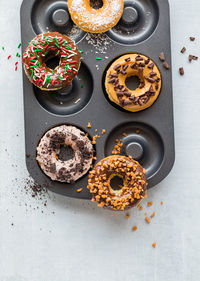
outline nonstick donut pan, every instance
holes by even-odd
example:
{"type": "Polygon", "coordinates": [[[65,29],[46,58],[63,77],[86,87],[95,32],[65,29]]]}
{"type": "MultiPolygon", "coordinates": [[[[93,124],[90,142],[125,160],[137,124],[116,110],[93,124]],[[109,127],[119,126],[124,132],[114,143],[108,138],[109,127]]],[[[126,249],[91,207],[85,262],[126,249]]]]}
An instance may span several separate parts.
{"type": "MultiPolygon", "coordinates": [[[[24,51],[30,41],[38,34],[49,31],[56,31],[65,34],[74,39],[79,49],[84,51],[80,71],[70,87],[54,92],[45,92],[33,86],[23,72],[23,80],[25,121],[26,159],[27,167],[30,174],[38,184],[47,186],[52,191],[67,196],[88,199],[92,198],[87,188],[87,175],[73,184],[68,184],[51,181],[41,170],[36,160],[36,148],[39,141],[46,131],[55,126],[63,124],[71,124],[87,132],[89,136],[100,135],[96,142],[95,148],[97,161],[111,154],[117,138],[122,139],[123,145],[121,153],[125,155],[130,155],[141,163],[147,170],[147,176],[150,188],[162,181],[169,173],[173,165],[175,156],[174,147],[173,107],[172,92],[172,79],[171,70],[166,70],[159,59],[159,55],[163,50],[167,61],[171,66],[170,31],[169,9],[168,0],[125,0],[124,13],[118,25],[103,35],[89,35],[74,25],[67,10],[67,2],[60,0],[24,0],[21,9],[21,23],[22,45],[24,51]],[[105,92],[104,79],[106,71],[114,59],[127,53],[141,53],[150,57],[159,66],[162,76],[162,87],[160,95],[156,102],[148,109],[135,113],[127,112],[110,102],[105,92]],[[88,121],[92,124],[92,128],[87,128],[88,121]],[[94,44],[96,37],[101,43],[94,44]],[[84,188],[81,192],[77,192],[77,188],[84,188]],[[102,129],[106,130],[105,134],[101,134],[102,129]],[[103,44],[107,47],[102,48],[103,44]]],[[[134,79],[127,81],[129,88],[133,87],[134,79]]],[[[52,67],[56,61],[50,61],[52,67]]]]}

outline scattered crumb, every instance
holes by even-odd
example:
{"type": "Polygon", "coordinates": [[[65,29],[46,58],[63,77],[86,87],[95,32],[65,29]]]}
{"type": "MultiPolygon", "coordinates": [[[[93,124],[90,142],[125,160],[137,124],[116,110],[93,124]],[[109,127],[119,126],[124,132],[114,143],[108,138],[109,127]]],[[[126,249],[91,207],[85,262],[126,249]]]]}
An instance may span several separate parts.
{"type": "Polygon", "coordinates": [[[163,205],[163,201],[162,200],[160,204],[163,205]]]}
{"type": "Polygon", "coordinates": [[[96,139],[100,137],[97,135],[95,135],[94,137],[93,135],[92,144],[96,144],[96,139]]]}
{"type": "Polygon", "coordinates": [[[106,133],[106,130],[104,129],[103,128],[101,133],[104,134],[106,133]]]}
{"type": "Polygon", "coordinates": [[[127,135],[127,133],[124,132],[123,135],[125,138],[127,135]]]}
{"type": "Polygon", "coordinates": [[[126,219],[129,219],[130,218],[130,214],[128,213],[125,214],[126,219]]]}
{"type": "Polygon", "coordinates": [[[82,190],[82,188],[80,188],[76,190],[78,191],[76,192],[80,193],[82,190]]]}
{"type": "Polygon", "coordinates": [[[97,130],[99,129],[95,129],[95,132],[99,131],[97,130]]]}
{"type": "Polygon", "coordinates": [[[132,229],[132,231],[135,231],[139,228],[137,226],[133,226],[132,229]]]}
{"type": "Polygon", "coordinates": [[[154,212],[149,216],[152,218],[155,216],[155,212],[154,212]]]}
{"type": "Polygon", "coordinates": [[[153,205],[153,203],[154,202],[150,201],[148,202],[147,203],[148,208],[149,207],[153,205]]]}
{"type": "Polygon", "coordinates": [[[150,223],[151,222],[150,218],[146,216],[145,219],[147,223],[150,223]]]}
{"type": "Polygon", "coordinates": [[[156,248],[154,247],[156,247],[156,243],[155,241],[152,245],[152,247],[156,248]]]}
{"type": "Polygon", "coordinates": [[[146,216],[147,214],[145,211],[144,215],[146,216]]]}
{"type": "Polygon", "coordinates": [[[139,134],[140,132],[140,130],[138,129],[136,129],[136,133],[139,134]]]}
{"type": "Polygon", "coordinates": [[[87,128],[91,128],[92,126],[90,122],[88,122],[87,128]]]}
{"type": "Polygon", "coordinates": [[[143,208],[140,204],[137,206],[140,211],[144,210],[143,209],[143,208]]]}

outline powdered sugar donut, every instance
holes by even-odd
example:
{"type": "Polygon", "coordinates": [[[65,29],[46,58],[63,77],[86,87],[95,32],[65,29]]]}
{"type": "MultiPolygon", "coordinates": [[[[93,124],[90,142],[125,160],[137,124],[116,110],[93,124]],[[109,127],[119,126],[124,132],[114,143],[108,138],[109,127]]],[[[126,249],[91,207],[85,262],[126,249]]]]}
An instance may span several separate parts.
{"type": "Polygon", "coordinates": [[[41,139],[39,144],[37,148],[37,160],[43,172],[53,180],[63,182],[72,183],[76,181],[81,177],[88,172],[92,163],[93,157],[93,147],[91,142],[84,132],[73,126],[62,125],[54,128],[46,132],[44,136],[41,139]],[[59,160],[59,155],[61,146],[70,146],[73,150],[74,153],[72,159],[65,161],[59,160]]]}
{"type": "Polygon", "coordinates": [[[71,17],[75,24],[77,25],[82,29],[87,32],[96,33],[102,33],[107,31],[117,24],[121,17],[123,12],[123,9],[124,5],[123,0],[103,0],[103,5],[101,8],[97,9],[93,9],[90,5],[90,0],[68,0],[68,8],[71,15],[71,17]]]}

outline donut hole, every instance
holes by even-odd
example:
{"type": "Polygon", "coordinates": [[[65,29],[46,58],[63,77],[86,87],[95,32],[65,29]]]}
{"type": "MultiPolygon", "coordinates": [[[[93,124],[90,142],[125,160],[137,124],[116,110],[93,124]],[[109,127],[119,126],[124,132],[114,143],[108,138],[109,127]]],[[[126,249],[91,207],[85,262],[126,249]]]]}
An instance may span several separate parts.
{"type": "Polygon", "coordinates": [[[127,88],[131,90],[137,90],[135,89],[139,88],[140,84],[140,80],[138,76],[130,76],[126,78],[125,83],[127,88]]]}
{"type": "Polygon", "coordinates": [[[101,0],[90,0],[90,6],[94,9],[96,10],[99,9],[103,7],[103,1],[101,0]]]}
{"type": "Polygon", "coordinates": [[[49,68],[53,70],[58,66],[59,66],[60,60],[61,59],[57,56],[52,57],[51,55],[51,57],[47,57],[44,61],[45,65],[49,68]]]}
{"type": "Polygon", "coordinates": [[[119,176],[115,176],[111,178],[110,182],[110,186],[112,190],[117,191],[121,190],[123,188],[124,182],[123,178],[119,176]]]}
{"type": "Polygon", "coordinates": [[[63,161],[67,161],[71,159],[73,159],[74,155],[74,151],[71,146],[61,145],[60,148],[59,154],[57,155],[59,160],[63,161]]]}

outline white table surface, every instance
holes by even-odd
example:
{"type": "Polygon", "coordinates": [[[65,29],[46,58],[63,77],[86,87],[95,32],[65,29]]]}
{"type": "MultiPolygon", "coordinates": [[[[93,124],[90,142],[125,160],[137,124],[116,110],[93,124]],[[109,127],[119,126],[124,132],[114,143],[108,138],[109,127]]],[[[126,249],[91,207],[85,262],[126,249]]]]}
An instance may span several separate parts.
{"type": "Polygon", "coordinates": [[[126,220],[123,213],[114,213],[96,207],[94,203],[67,198],[50,193],[47,199],[47,206],[43,207],[43,202],[26,194],[24,188],[24,180],[27,176],[24,157],[24,135],[23,102],[21,66],[16,73],[14,69],[15,55],[20,37],[20,24],[19,11],[22,0],[0,0],[0,25],[1,29],[0,44],[0,281],[7,281],[118,281],[127,281],[131,280],[144,281],[192,281],[200,280],[200,226],[199,222],[200,188],[199,158],[200,152],[200,93],[199,89],[200,73],[200,61],[189,64],[185,55],[179,53],[184,44],[192,54],[200,55],[200,0],[170,0],[174,93],[175,136],[176,142],[176,161],[173,169],[169,176],[156,187],[149,191],[149,200],[153,200],[153,207],[145,207],[143,211],[132,210],[130,219],[126,220]],[[145,210],[149,214],[155,210],[156,215],[150,225],[144,221],[145,210]],[[185,66],[185,76],[181,77],[177,71],[180,66],[185,66]],[[190,42],[188,37],[193,35],[197,38],[195,42],[190,42]],[[135,232],[131,231],[132,225],[137,225],[139,229],[135,232]],[[158,244],[155,249],[151,246],[154,241],[158,244]],[[6,57],[10,54],[12,58],[8,61],[6,57]],[[1,46],[5,46],[5,50],[1,51],[1,46]],[[163,206],[159,205],[161,201],[165,202],[163,206]]]}

